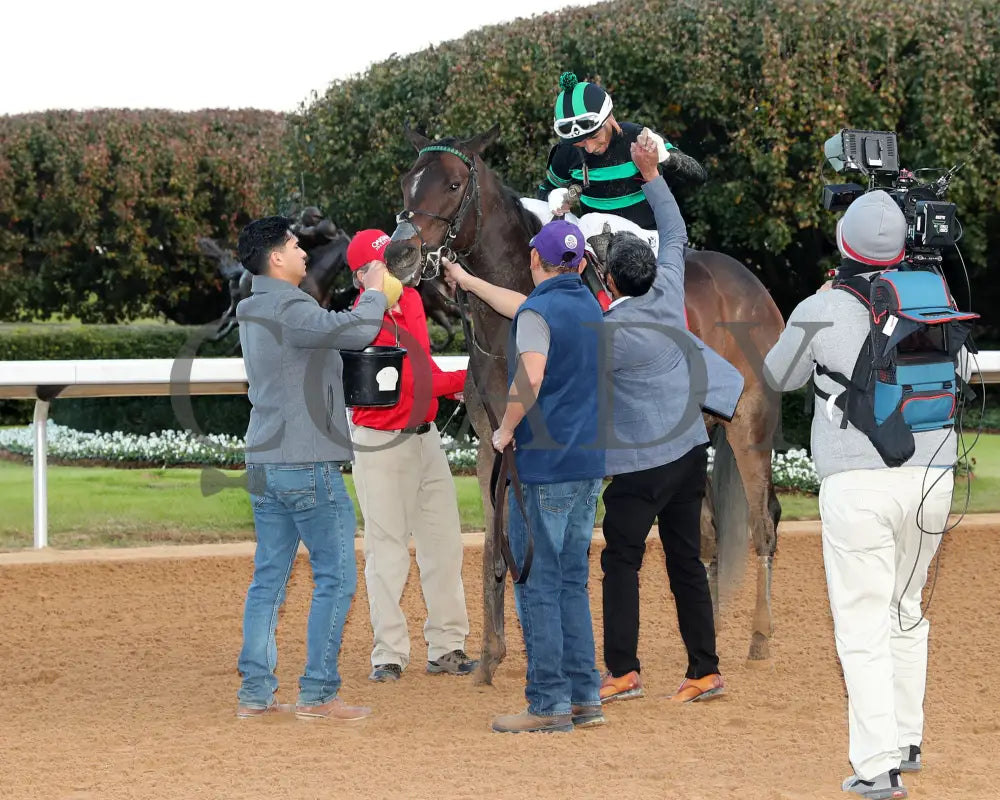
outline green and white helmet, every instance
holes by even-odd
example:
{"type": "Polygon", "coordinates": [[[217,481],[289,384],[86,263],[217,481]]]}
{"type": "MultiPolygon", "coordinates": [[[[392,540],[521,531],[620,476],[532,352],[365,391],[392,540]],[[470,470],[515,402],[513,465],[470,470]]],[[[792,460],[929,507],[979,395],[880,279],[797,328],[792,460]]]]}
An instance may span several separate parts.
{"type": "Polygon", "coordinates": [[[584,140],[595,134],[611,115],[613,105],[610,95],[601,87],[594,83],[579,81],[574,73],[566,72],[561,75],[559,83],[562,90],[555,101],[553,129],[564,142],[574,143],[584,140]]]}

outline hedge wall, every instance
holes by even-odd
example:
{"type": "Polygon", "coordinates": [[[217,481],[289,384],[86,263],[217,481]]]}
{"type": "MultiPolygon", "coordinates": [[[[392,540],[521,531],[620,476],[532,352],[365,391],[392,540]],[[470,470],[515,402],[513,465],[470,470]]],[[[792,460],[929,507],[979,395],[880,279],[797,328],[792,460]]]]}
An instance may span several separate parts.
{"type": "Polygon", "coordinates": [[[270,211],[274,204],[269,188],[269,161],[277,149],[285,124],[282,115],[260,111],[208,111],[194,112],[105,110],[85,112],[56,111],[0,118],[0,320],[46,319],[55,313],[87,322],[120,322],[162,313],[178,323],[200,323],[218,317],[228,304],[224,288],[215,273],[216,264],[197,253],[196,240],[200,235],[234,241],[240,227],[253,217],[270,211]]]}
{"type": "Polygon", "coordinates": [[[1000,259],[1000,23],[995,0],[929,0],[918,4],[854,0],[618,0],[482,29],[436,48],[377,64],[359,78],[337,82],[291,122],[280,167],[286,187],[306,186],[306,194],[349,228],[393,225],[393,213],[402,206],[398,182],[416,156],[401,134],[405,122],[433,137],[473,135],[499,121],[503,138],[485,157],[514,188],[533,194],[555,139],[550,127],[558,75],[567,68],[610,89],[618,118],[649,124],[707,165],[711,175],[708,184],[679,191],[694,243],[728,252],[756,268],[785,313],[821,282],[822,266],[834,259],[834,218],[820,207],[822,143],[844,126],[897,130],[904,166],[913,167],[950,166],[974,148],[981,149],[951,186],[965,231],[961,247],[973,278],[974,308],[992,316],[1000,291],[983,277],[1000,259]]]}

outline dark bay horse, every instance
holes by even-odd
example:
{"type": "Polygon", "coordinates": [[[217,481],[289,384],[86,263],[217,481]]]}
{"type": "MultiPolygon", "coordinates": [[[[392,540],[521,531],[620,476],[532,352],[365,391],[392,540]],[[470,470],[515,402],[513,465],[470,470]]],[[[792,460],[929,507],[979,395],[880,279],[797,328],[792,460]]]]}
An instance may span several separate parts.
{"type": "MultiPolygon", "coordinates": [[[[772,626],[770,600],[771,574],[780,509],[771,481],[771,442],[778,420],[777,397],[764,384],[761,362],[783,328],[783,320],[769,293],[752,273],[729,256],[707,251],[689,251],[686,260],[686,304],[692,331],[740,370],[747,382],[735,415],[729,422],[706,416],[716,450],[712,479],[702,516],[703,559],[708,562],[710,577],[717,578],[715,567],[736,576],[745,563],[748,526],[758,558],[757,592],[749,659],[767,660],[772,626]]],[[[529,272],[529,240],[541,224],[524,210],[517,197],[482,160],[482,154],[499,136],[496,128],[466,140],[449,138],[434,142],[409,130],[407,136],[418,152],[418,159],[401,181],[405,208],[386,254],[389,270],[408,286],[434,274],[441,254],[453,253],[472,275],[528,295],[534,287],[529,272]]],[[[501,414],[506,395],[506,351],[510,322],[473,296],[469,297],[474,340],[469,343],[470,379],[465,388],[469,414],[480,441],[478,465],[488,531],[492,521],[487,484],[492,460],[491,433],[482,402],[487,401],[501,414]],[[473,385],[473,372],[483,385],[473,385]]],[[[499,556],[489,535],[484,548],[484,640],[479,679],[488,683],[506,651],[503,622],[504,582],[495,578],[499,556]]]]}

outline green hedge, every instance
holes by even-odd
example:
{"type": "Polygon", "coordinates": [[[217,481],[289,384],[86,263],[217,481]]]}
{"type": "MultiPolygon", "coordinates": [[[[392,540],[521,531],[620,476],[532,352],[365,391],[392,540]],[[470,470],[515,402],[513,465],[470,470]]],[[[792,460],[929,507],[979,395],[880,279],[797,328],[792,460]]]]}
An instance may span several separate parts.
{"type": "MultiPolygon", "coordinates": [[[[533,194],[555,139],[550,126],[559,73],[568,70],[600,81],[613,95],[617,118],[649,124],[707,165],[711,177],[704,187],[683,187],[679,193],[694,243],[727,252],[755,267],[785,313],[822,282],[822,269],[835,258],[834,216],[823,211],[820,200],[822,143],[844,126],[898,130],[903,164],[910,168],[948,166],[981,148],[954,181],[950,198],[958,204],[964,232],[961,246],[973,280],[974,307],[996,322],[993,309],[1000,303],[1000,282],[985,277],[1000,265],[1000,23],[995,0],[929,0],[918,4],[852,0],[619,0],[484,28],[430,50],[376,64],[360,77],[337,82],[291,121],[281,168],[288,191],[305,185],[307,195],[351,229],[393,226],[393,213],[401,207],[399,180],[416,157],[401,133],[405,122],[433,137],[474,135],[499,122],[503,134],[485,158],[516,190],[533,194]]],[[[964,282],[952,282],[964,303],[964,282]]],[[[827,168],[826,181],[843,182],[827,168]]]]}
{"type": "Polygon", "coordinates": [[[118,322],[163,314],[176,322],[201,323],[218,317],[226,306],[225,288],[215,273],[216,264],[198,253],[196,239],[204,235],[233,242],[240,227],[253,217],[269,212],[275,204],[269,182],[269,164],[284,131],[284,117],[270,112],[248,110],[181,113],[162,111],[103,110],[82,112],[60,111],[0,117],[0,271],[4,284],[0,299],[0,320],[46,319],[55,314],[88,322],[118,322]]]}

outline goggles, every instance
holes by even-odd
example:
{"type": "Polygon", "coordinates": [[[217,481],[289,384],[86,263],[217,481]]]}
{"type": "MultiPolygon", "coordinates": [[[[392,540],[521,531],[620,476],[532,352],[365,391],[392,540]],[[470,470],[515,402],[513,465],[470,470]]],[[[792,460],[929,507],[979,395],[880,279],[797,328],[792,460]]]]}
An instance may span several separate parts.
{"type": "Polygon", "coordinates": [[[565,139],[574,139],[578,137],[587,137],[596,133],[607,120],[612,110],[612,103],[610,95],[605,95],[601,110],[597,112],[588,112],[575,116],[555,120],[553,127],[559,137],[565,139]]]}

